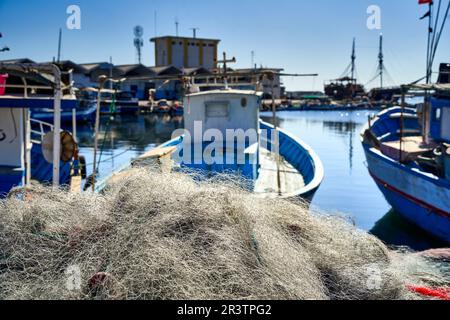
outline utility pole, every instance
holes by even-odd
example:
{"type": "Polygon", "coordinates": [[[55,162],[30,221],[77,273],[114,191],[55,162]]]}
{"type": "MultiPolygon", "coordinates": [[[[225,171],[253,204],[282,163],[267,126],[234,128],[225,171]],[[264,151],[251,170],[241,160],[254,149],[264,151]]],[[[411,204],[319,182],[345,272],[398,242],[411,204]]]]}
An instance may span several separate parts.
{"type": "MultiPolygon", "coordinates": [[[[110,56],[109,63],[110,61],[109,70],[109,76],[112,80],[113,76],[113,63],[112,56],[110,56]]],[[[113,83],[114,82],[110,81],[110,90],[114,89],[113,88],[113,83]]]]}
{"type": "Polygon", "coordinates": [[[251,54],[251,67],[252,69],[255,68],[254,62],[255,58],[255,53],[252,49],[251,54]]]}
{"type": "Polygon", "coordinates": [[[234,57],[231,59],[227,59],[226,54],[227,53],[223,52],[223,60],[220,60],[216,62],[218,63],[222,63],[223,65],[224,70],[223,75],[224,73],[224,78],[225,88],[228,88],[227,75],[227,63],[236,63],[236,58],[234,57]]]}

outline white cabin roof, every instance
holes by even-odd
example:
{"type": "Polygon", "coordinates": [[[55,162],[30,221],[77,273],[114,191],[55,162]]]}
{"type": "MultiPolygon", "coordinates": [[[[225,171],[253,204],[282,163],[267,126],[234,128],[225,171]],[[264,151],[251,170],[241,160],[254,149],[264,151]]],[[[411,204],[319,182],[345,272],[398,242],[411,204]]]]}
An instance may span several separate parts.
{"type": "Polygon", "coordinates": [[[186,95],[186,97],[195,97],[199,96],[216,95],[245,95],[262,96],[262,92],[258,92],[253,90],[247,90],[227,89],[223,89],[221,90],[214,90],[199,92],[186,95]]]}

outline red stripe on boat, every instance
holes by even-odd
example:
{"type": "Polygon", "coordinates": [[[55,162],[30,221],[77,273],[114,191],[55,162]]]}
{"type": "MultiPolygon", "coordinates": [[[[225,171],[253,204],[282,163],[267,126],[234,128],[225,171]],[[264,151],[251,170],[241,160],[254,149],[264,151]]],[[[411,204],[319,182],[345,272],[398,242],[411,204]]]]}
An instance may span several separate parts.
{"type": "Polygon", "coordinates": [[[370,170],[369,172],[370,174],[374,180],[380,184],[381,184],[390,190],[395,192],[406,198],[411,201],[429,210],[434,212],[443,217],[450,219],[450,213],[443,210],[435,207],[423,201],[403,192],[375,176],[370,170]]]}

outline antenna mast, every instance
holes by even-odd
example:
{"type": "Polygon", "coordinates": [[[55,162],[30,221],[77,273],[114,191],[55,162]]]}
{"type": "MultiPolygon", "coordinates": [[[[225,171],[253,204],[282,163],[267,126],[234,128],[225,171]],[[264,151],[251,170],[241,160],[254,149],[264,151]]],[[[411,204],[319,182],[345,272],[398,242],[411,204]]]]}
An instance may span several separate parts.
{"type": "Polygon", "coordinates": [[[198,30],[200,30],[200,28],[196,27],[192,28],[189,29],[193,30],[193,38],[196,39],[197,31],[198,30]]]}
{"type": "Polygon", "coordinates": [[[177,16],[175,19],[176,35],[177,38],[179,35],[179,21],[177,16]]]}
{"type": "Polygon", "coordinates": [[[138,25],[134,29],[134,34],[135,38],[134,41],[134,45],[136,49],[137,59],[139,64],[141,64],[141,54],[143,45],[143,41],[142,37],[144,32],[143,27],[138,25]]]}

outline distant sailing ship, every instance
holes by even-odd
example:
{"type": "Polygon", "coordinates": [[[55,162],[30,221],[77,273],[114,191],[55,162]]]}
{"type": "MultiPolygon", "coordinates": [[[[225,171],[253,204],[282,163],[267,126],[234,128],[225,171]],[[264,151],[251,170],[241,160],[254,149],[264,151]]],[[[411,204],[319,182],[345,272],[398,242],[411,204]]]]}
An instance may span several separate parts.
{"type": "Polygon", "coordinates": [[[356,41],[357,40],[353,39],[352,53],[351,57],[351,61],[345,70],[341,77],[337,78],[339,79],[330,80],[324,87],[325,94],[331,98],[338,101],[348,100],[352,100],[359,96],[361,98],[366,95],[366,93],[363,85],[357,83],[356,74],[356,41]]]}
{"type": "Polygon", "coordinates": [[[356,57],[355,38],[353,42],[351,61],[343,73],[339,78],[328,81],[324,87],[325,94],[334,100],[343,103],[353,103],[352,107],[360,107],[364,106],[372,108],[385,108],[391,106],[395,103],[396,99],[401,93],[401,89],[399,86],[389,87],[385,86],[385,77],[390,75],[384,64],[383,43],[383,36],[381,33],[379,40],[378,66],[375,75],[366,85],[371,83],[378,79],[379,81],[379,87],[376,87],[367,92],[364,85],[357,82],[356,62],[356,57]]]}

